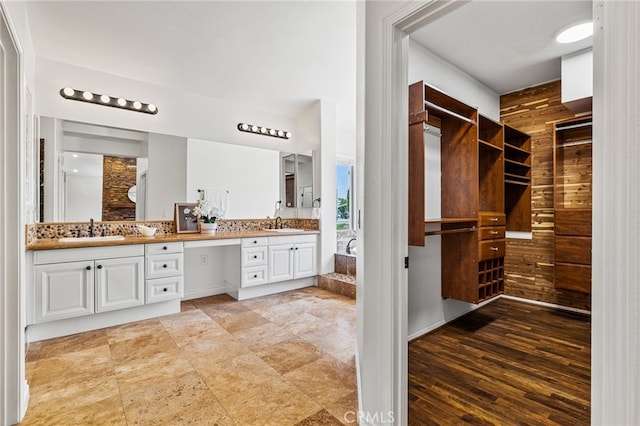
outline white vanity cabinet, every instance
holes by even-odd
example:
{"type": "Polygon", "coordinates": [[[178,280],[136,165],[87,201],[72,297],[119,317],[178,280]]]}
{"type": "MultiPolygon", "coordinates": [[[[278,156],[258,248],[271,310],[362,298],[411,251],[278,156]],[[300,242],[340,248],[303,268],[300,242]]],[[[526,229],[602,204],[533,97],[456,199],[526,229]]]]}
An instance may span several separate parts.
{"type": "Polygon", "coordinates": [[[268,267],[267,263],[268,241],[268,237],[261,237],[259,238],[248,238],[242,239],[241,246],[241,287],[248,287],[268,283],[268,267]]]}
{"type": "Polygon", "coordinates": [[[62,249],[35,252],[33,257],[34,271],[34,293],[35,308],[30,317],[30,323],[38,323],[76,317],[96,313],[136,306],[144,304],[144,249],[142,245],[62,249]]]}
{"type": "Polygon", "coordinates": [[[146,266],[146,303],[153,303],[182,298],[184,293],[183,272],[184,268],[183,247],[183,242],[173,242],[169,243],[145,244],[146,266]]]}
{"type": "Polygon", "coordinates": [[[317,274],[316,235],[290,235],[292,236],[269,237],[268,248],[268,282],[276,282],[296,279],[313,276],[317,274]]]}

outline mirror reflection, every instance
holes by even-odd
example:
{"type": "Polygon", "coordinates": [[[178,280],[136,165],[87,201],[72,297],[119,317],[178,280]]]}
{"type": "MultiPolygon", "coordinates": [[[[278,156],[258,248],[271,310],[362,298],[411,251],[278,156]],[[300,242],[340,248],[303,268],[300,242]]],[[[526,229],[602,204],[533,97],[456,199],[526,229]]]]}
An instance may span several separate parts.
{"type": "Polygon", "coordinates": [[[285,208],[313,208],[313,184],[314,170],[313,151],[304,154],[286,153],[281,154],[281,197],[285,208]]]}

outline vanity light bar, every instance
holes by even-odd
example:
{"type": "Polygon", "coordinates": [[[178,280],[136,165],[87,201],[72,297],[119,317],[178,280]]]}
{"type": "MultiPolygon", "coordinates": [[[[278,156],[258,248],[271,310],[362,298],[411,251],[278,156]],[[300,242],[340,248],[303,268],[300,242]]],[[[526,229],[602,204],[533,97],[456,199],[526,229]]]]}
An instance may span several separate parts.
{"type": "Polygon", "coordinates": [[[274,137],[285,139],[290,139],[292,136],[291,132],[269,128],[262,126],[253,125],[245,123],[238,123],[237,127],[240,131],[274,137]]]}
{"type": "Polygon", "coordinates": [[[88,91],[77,90],[69,87],[66,87],[60,90],[60,95],[66,99],[80,101],[100,105],[140,112],[154,115],[158,113],[158,109],[156,105],[148,103],[143,103],[139,101],[134,101],[102,94],[93,93],[88,91]]]}

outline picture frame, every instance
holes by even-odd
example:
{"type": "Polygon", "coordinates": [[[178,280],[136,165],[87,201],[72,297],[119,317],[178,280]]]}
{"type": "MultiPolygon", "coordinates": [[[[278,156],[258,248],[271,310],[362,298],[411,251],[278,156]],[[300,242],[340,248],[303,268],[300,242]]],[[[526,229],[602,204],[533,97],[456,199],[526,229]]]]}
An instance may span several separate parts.
{"type": "Polygon", "coordinates": [[[199,225],[198,218],[192,215],[193,210],[197,205],[197,203],[189,203],[186,202],[182,203],[175,203],[175,215],[176,233],[195,233],[199,232],[199,225]]]}

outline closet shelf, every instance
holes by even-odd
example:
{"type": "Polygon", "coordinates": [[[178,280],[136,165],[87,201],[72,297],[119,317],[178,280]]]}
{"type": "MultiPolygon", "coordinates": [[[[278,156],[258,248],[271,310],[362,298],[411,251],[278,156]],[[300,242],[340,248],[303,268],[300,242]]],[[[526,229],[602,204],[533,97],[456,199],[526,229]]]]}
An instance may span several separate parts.
{"type": "Polygon", "coordinates": [[[531,166],[532,165],[521,162],[510,159],[505,159],[505,164],[507,164],[519,167],[527,168],[531,168],[531,166]]]}
{"type": "Polygon", "coordinates": [[[467,223],[477,223],[478,220],[477,217],[466,217],[462,218],[439,218],[429,219],[425,220],[425,224],[444,224],[467,223]]]}
{"type": "Polygon", "coordinates": [[[503,150],[499,147],[495,145],[490,142],[485,141],[481,139],[478,140],[478,141],[481,147],[484,147],[492,149],[498,152],[502,152],[503,150]]]}
{"type": "Polygon", "coordinates": [[[530,155],[530,152],[514,145],[509,144],[505,142],[504,145],[507,150],[512,150],[523,154],[530,155]]]}

